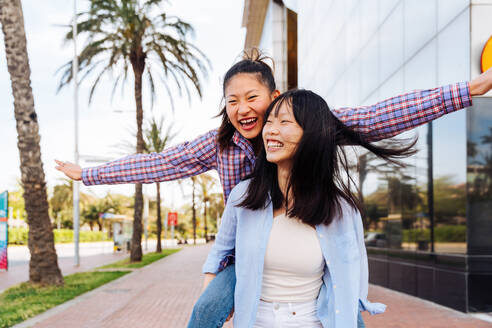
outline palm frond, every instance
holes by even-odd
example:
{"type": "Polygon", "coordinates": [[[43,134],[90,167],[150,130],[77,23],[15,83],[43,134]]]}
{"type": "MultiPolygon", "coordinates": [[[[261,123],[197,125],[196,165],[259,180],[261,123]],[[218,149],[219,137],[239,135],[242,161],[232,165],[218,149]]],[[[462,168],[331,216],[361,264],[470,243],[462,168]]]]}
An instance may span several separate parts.
{"type": "MultiPolygon", "coordinates": [[[[194,37],[194,29],[190,24],[174,16],[170,16],[165,13],[154,14],[161,4],[169,2],[165,0],[91,0],[88,10],[77,13],[77,23],[78,37],[83,34],[87,40],[78,57],[81,76],[80,83],[96,73],[89,92],[89,104],[92,100],[96,89],[104,75],[119,71],[114,79],[111,95],[112,100],[119,83],[123,92],[130,68],[141,69],[146,76],[151,98],[151,107],[155,104],[159,84],[155,78],[159,76],[174,112],[174,97],[186,96],[190,103],[192,90],[202,98],[202,79],[207,78],[208,72],[211,68],[210,62],[203,52],[187,40],[194,37]],[[135,54],[138,55],[138,66],[135,61],[135,54]],[[150,64],[155,60],[156,65],[150,64]]],[[[69,61],[60,67],[56,74],[61,74],[58,91],[73,80],[72,72],[73,63],[69,61]]],[[[72,25],[66,25],[67,31],[64,38],[66,42],[73,40],[72,25]]]]}

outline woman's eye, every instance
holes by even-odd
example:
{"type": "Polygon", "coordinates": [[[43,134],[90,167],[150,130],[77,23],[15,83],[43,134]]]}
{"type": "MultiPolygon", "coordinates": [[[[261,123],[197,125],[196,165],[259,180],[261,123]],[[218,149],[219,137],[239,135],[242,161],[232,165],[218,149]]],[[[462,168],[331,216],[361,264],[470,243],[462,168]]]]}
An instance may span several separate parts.
{"type": "Polygon", "coordinates": [[[230,104],[234,104],[237,102],[234,100],[229,100],[228,103],[230,104]]]}
{"type": "Polygon", "coordinates": [[[252,96],[251,96],[248,98],[249,100],[254,99],[258,96],[254,95],[252,96]]]}
{"type": "Polygon", "coordinates": [[[281,123],[288,123],[291,121],[286,120],[282,120],[281,123]]]}

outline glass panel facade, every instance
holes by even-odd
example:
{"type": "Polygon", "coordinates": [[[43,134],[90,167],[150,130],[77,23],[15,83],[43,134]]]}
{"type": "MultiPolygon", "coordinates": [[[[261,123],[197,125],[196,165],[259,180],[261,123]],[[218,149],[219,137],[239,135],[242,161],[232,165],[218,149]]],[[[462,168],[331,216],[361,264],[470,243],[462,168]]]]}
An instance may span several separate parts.
{"type": "Polygon", "coordinates": [[[428,172],[427,157],[427,126],[423,126],[412,132],[403,134],[399,139],[405,139],[410,140],[416,136],[416,132],[420,136],[415,147],[419,150],[417,154],[402,161],[406,164],[404,168],[375,159],[371,154],[366,154],[360,157],[359,177],[364,196],[366,228],[366,245],[373,247],[409,250],[418,250],[426,251],[430,249],[428,209],[427,204],[427,176],[428,172]]]}
{"type": "Polygon", "coordinates": [[[467,168],[468,210],[468,240],[469,238],[468,251],[468,255],[492,255],[492,162],[492,98],[475,98],[473,108],[467,112],[467,168]]]}
{"type": "Polygon", "coordinates": [[[434,243],[435,251],[439,253],[465,254],[467,249],[466,244],[466,140],[466,111],[460,111],[448,115],[434,122],[433,154],[434,200],[434,243]]]}
{"type": "MultiPolygon", "coordinates": [[[[366,228],[366,245],[372,247],[406,250],[410,251],[431,252],[449,254],[466,254],[467,250],[466,238],[467,230],[466,207],[466,139],[466,111],[459,111],[433,122],[432,129],[431,150],[429,146],[429,125],[420,127],[415,131],[405,133],[399,138],[411,138],[417,135],[418,139],[416,146],[418,154],[404,160],[406,167],[401,168],[379,161],[368,153],[360,157],[359,176],[364,197],[366,228]],[[433,199],[429,198],[428,188],[433,188],[433,199]],[[433,175],[433,185],[429,187],[429,174],[433,175]],[[433,172],[428,172],[431,164],[433,172]]],[[[480,135],[473,140],[480,140],[482,133],[490,133],[491,143],[487,146],[492,158],[492,132],[487,129],[481,132],[473,128],[480,135]]],[[[476,118],[482,124],[492,126],[492,114],[489,114],[491,120],[487,121],[481,117],[476,118]]],[[[488,205],[492,214],[492,196],[488,205]]],[[[476,117],[482,112],[473,110],[476,117]]],[[[492,175],[490,175],[491,191],[492,195],[492,175]]],[[[483,177],[476,184],[483,184],[483,177]]],[[[468,164],[468,174],[470,178],[470,164],[468,164]]]]}

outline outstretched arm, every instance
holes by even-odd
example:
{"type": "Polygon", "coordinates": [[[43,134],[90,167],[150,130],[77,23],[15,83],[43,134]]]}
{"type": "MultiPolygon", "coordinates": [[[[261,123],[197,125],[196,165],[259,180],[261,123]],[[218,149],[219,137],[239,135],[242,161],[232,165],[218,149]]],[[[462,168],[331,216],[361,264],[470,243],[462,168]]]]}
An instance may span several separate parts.
{"type": "Polygon", "coordinates": [[[462,82],[431,89],[415,91],[384,100],[374,105],[357,108],[340,108],[333,111],[340,120],[357,131],[368,135],[371,141],[376,141],[391,137],[431,121],[444,115],[472,105],[472,96],[482,95],[492,89],[492,68],[470,82],[462,82]]]}
{"type": "Polygon", "coordinates": [[[160,153],[142,154],[131,155],[102,165],[83,169],[79,166],[71,163],[56,161],[58,165],[56,168],[62,172],[68,177],[75,180],[82,180],[85,185],[113,184],[124,183],[148,183],[175,180],[199,174],[216,168],[216,156],[217,152],[216,137],[216,131],[212,131],[190,142],[187,142],[167,149],[160,153]]]}

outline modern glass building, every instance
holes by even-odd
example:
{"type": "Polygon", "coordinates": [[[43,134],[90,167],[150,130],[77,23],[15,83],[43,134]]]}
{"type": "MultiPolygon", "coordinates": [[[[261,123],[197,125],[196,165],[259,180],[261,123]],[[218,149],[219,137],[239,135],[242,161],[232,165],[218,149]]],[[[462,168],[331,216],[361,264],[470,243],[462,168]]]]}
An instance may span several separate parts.
{"type": "MultiPolygon", "coordinates": [[[[405,133],[398,138],[418,138],[416,155],[406,160],[407,168],[399,168],[382,162],[362,150],[358,151],[360,165],[352,173],[358,178],[365,204],[366,245],[368,250],[371,283],[387,287],[463,311],[492,312],[492,95],[473,99],[473,107],[450,114],[413,131],[405,133]]],[[[258,46],[273,56],[276,62],[276,78],[283,90],[297,85],[318,92],[334,107],[369,105],[393,96],[416,89],[424,89],[471,79],[480,73],[480,58],[483,47],[492,34],[492,0],[320,0],[300,1],[246,0],[243,21],[247,31],[245,47],[258,46]]]]}

